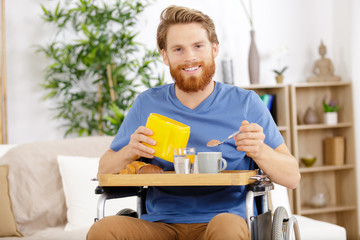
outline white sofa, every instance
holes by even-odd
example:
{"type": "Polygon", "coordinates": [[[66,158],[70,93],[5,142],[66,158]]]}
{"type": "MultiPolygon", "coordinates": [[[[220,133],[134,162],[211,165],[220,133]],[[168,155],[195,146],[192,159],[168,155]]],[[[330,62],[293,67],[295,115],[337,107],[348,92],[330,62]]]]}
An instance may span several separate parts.
{"type": "Polygon", "coordinates": [[[301,240],[346,240],[346,231],[343,227],[333,224],[321,221],[316,220],[303,216],[296,215],[292,214],[289,201],[287,189],[280,185],[274,183],[274,190],[270,191],[270,201],[273,209],[275,209],[279,206],[283,206],[287,210],[289,217],[293,216],[297,219],[299,226],[301,240]]]}
{"type": "MultiPolygon", "coordinates": [[[[15,239],[23,235],[23,239],[70,240],[86,239],[86,234],[96,215],[96,205],[98,197],[93,193],[98,182],[91,182],[90,179],[96,177],[99,158],[109,147],[113,137],[84,137],[55,141],[40,142],[15,145],[0,145],[0,169],[0,235],[1,239],[15,239]]],[[[117,204],[116,211],[122,208],[121,204],[117,204]]],[[[115,213],[115,209],[109,208],[110,214],[115,213]]]]}
{"type": "MultiPolygon", "coordinates": [[[[20,236],[24,236],[23,240],[64,240],[77,240],[86,238],[86,234],[96,215],[96,207],[98,196],[93,193],[97,183],[89,180],[96,177],[99,158],[109,147],[113,137],[83,137],[56,141],[38,142],[15,145],[0,145],[0,185],[0,239],[16,239],[20,236]]],[[[302,239],[346,239],[346,233],[344,228],[331,224],[295,215],[298,220],[302,239]]],[[[115,214],[118,210],[128,207],[136,209],[136,197],[112,200],[107,202],[105,215],[115,214]]],[[[280,205],[284,206],[291,214],[286,188],[276,185],[275,190],[271,192],[271,197],[273,209],[280,205]]]]}

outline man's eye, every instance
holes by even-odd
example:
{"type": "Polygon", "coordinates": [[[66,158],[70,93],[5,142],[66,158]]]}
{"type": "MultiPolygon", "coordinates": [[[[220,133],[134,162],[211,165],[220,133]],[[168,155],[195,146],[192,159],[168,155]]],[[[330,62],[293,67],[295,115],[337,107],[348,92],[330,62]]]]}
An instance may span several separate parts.
{"type": "Polygon", "coordinates": [[[197,47],[195,48],[199,48],[203,47],[199,44],[195,46],[197,47]]]}
{"type": "Polygon", "coordinates": [[[181,50],[181,48],[176,48],[175,50],[176,52],[180,52],[181,50]]]}

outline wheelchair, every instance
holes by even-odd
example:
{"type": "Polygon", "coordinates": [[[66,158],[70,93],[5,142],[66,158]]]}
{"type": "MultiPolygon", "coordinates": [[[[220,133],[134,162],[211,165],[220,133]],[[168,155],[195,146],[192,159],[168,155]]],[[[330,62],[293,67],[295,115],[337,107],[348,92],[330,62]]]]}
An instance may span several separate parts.
{"type": "MultiPolygon", "coordinates": [[[[293,239],[300,240],[300,233],[298,224],[295,217],[288,217],[287,210],[283,207],[277,207],[272,217],[271,211],[269,208],[269,204],[268,191],[275,189],[273,184],[266,175],[257,175],[253,177],[249,177],[256,181],[246,186],[248,190],[246,197],[246,219],[250,232],[252,240],[270,240],[293,239]],[[254,216],[254,204],[259,215],[254,216]]],[[[145,203],[147,188],[145,187],[108,187],[98,186],[95,190],[95,194],[100,194],[100,195],[97,205],[97,217],[95,221],[99,220],[104,217],[106,201],[111,199],[128,197],[133,196],[137,196],[137,211],[128,208],[120,210],[116,215],[121,215],[139,218],[146,213],[145,203]]]]}

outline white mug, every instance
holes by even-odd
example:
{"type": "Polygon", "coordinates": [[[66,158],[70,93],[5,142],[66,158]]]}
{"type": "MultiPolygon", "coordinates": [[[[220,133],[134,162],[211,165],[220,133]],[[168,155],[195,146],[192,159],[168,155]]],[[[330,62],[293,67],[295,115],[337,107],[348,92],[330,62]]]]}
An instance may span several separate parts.
{"type": "Polygon", "coordinates": [[[222,152],[198,152],[198,167],[199,173],[218,173],[226,169],[227,165],[227,161],[223,158],[222,157],[222,152]]]}

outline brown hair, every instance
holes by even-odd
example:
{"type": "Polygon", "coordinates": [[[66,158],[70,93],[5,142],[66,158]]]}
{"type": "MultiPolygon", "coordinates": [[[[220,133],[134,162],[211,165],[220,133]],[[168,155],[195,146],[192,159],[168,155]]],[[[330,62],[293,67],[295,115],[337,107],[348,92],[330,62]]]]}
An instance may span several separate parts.
{"type": "Polygon", "coordinates": [[[163,10],[160,16],[160,23],[157,29],[157,46],[160,53],[162,49],[166,49],[166,40],[167,32],[170,26],[181,23],[200,23],[204,27],[208,34],[209,42],[219,44],[215,29],[215,26],[211,18],[203,13],[197,10],[179,6],[172,5],[167,8],[163,10]]]}

